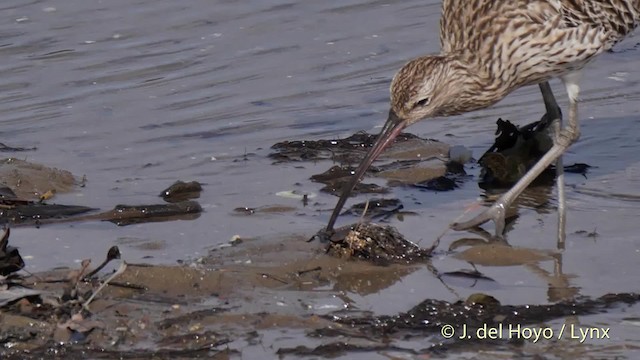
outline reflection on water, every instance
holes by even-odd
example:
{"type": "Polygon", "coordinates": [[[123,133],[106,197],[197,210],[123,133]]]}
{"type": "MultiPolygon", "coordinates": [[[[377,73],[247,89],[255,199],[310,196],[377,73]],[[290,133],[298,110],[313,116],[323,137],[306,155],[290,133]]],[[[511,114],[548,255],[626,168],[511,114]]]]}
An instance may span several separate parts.
{"type": "MultiPolygon", "coordinates": [[[[176,180],[199,181],[205,186],[201,202],[206,211],[198,220],[117,228],[111,224],[96,223],[17,230],[11,239],[28,256],[33,271],[88,257],[99,257],[110,245],[130,238],[167,244],[156,252],[124,247],[125,257],[136,259],[152,254],[152,261],[168,262],[202,255],[208,247],[224,243],[234,235],[251,236],[286,233],[315,233],[326,221],[336,198],[322,193],[309,208],[274,195],[280,191],[297,190],[317,193],[320,185],[308,181],[309,175],[329,169],[330,163],[274,165],[266,157],[269,145],[282,140],[345,137],[359,130],[377,131],[388,108],[388,84],[395,70],[411,57],[438,50],[439,1],[328,0],[319,2],[194,0],[186,2],[162,0],[59,1],[9,0],[0,5],[0,97],[2,142],[10,146],[37,147],[37,151],[26,155],[30,161],[66,169],[88,179],[86,187],[71,195],[59,196],[55,201],[103,208],[156,201],[158,193],[176,180]],[[249,218],[232,215],[234,208],[274,205],[295,206],[297,212],[249,218]]],[[[564,163],[584,162],[594,166],[586,177],[567,175],[569,207],[567,251],[562,255],[562,269],[572,277],[565,281],[544,263],[531,268],[485,268],[486,274],[509,287],[494,294],[504,302],[556,301],[575,292],[547,296],[547,283],[555,289],[580,289],[580,294],[599,296],[606,292],[639,289],[638,277],[629,269],[637,267],[637,218],[639,213],[637,177],[623,176],[637,166],[640,142],[640,81],[636,36],[618,45],[627,51],[605,54],[591,65],[583,80],[582,139],[568,154],[564,163]],[[598,228],[599,239],[585,238],[580,231],[598,228]]],[[[412,127],[411,132],[471,148],[477,156],[491,144],[496,118],[501,117],[522,125],[539,118],[544,110],[537,86],[518,90],[492,108],[452,118],[431,120],[412,127]]],[[[422,214],[394,224],[409,238],[430,241],[482,193],[473,180],[454,192],[438,193],[398,190],[396,194],[410,210],[422,214]]],[[[544,191],[521,201],[520,216],[508,236],[511,245],[541,249],[555,249],[554,193],[544,191]]],[[[459,262],[446,256],[437,266],[456,269],[459,262]]],[[[562,107],[566,105],[563,88],[556,82],[552,83],[562,107]]],[[[436,285],[430,296],[450,297],[450,293],[436,285]]],[[[459,234],[451,234],[442,241],[453,242],[459,234]]],[[[415,279],[411,286],[424,286],[415,279]]]]}

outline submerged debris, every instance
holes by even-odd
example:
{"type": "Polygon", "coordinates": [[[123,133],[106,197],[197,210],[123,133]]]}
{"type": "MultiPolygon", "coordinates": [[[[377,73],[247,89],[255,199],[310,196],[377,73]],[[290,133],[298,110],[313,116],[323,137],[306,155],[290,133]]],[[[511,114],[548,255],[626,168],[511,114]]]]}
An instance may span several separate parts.
{"type": "MultiPolygon", "coordinates": [[[[501,187],[508,186],[516,182],[550,149],[553,144],[550,124],[545,115],[542,119],[520,128],[509,121],[499,118],[496,123],[497,127],[495,142],[480,158],[478,162],[482,167],[481,179],[480,181],[481,187],[501,187]]],[[[554,172],[550,172],[551,177],[553,181],[554,172]]]]}
{"type": "MultiPolygon", "coordinates": [[[[503,327],[505,334],[514,326],[544,323],[561,317],[594,314],[618,306],[640,303],[640,294],[632,293],[606,294],[598,299],[586,299],[541,305],[503,305],[494,297],[484,294],[473,294],[465,301],[450,302],[430,299],[425,300],[407,312],[393,316],[350,317],[337,313],[325,316],[325,318],[343,326],[334,325],[310,332],[310,336],[324,338],[325,344],[312,348],[301,346],[290,348],[281,348],[277,353],[301,356],[310,355],[328,357],[333,357],[356,352],[400,352],[428,357],[432,353],[442,355],[442,351],[450,350],[458,345],[468,352],[471,343],[481,343],[485,346],[489,338],[479,338],[475,335],[479,329],[496,328],[503,327]],[[414,337],[420,338],[443,333],[445,328],[449,335],[442,342],[420,349],[398,347],[390,338],[401,338],[406,341],[414,337]],[[345,342],[344,338],[366,340],[355,343],[345,342]],[[336,338],[335,342],[326,343],[329,338],[336,338]]],[[[507,342],[513,338],[509,336],[491,337],[495,342],[507,342]]],[[[574,324],[568,324],[565,333],[569,332],[574,324]]],[[[556,337],[562,332],[558,327],[556,337]]]]}
{"type": "MultiPolygon", "coordinates": [[[[361,132],[344,139],[321,140],[307,141],[286,141],[275,144],[272,148],[275,152],[269,154],[269,158],[276,159],[275,163],[328,160],[341,163],[333,166],[323,173],[311,176],[312,181],[322,183],[326,185],[321,191],[334,195],[339,196],[346,183],[350,181],[355,169],[352,165],[359,163],[378,136],[361,132]]],[[[381,156],[376,165],[367,169],[367,174],[386,179],[390,186],[409,185],[433,179],[446,174],[446,163],[450,149],[448,145],[435,140],[422,138],[409,133],[401,133],[394,142],[381,156]]],[[[387,187],[372,183],[358,182],[351,192],[352,195],[365,193],[374,194],[385,194],[390,191],[387,187]]],[[[465,159],[469,152],[454,149],[455,158],[465,159]]]]}
{"type": "Polygon", "coordinates": [[[163,204],[141,205],[134,206],[126,205],[117,205],[112,211],[99,214],[95,216],[105,216],[102,220],[112,222],[120,226],[150,222],[158,222],[170,220],[185,219],[193,219],[198,217],[202,211],[202,208],[198,202],[192,201],[183,201],[178,203],[168,204],[163,204]]]}
{"type": "MultiPolygon", "coordinates": [[[[551,123],[545,114],[541,119],[522,127],[518,127],[509,121],[499,118],[497,122],[496,137],[494,144],[482,155],[478,162],[482,167],[479,184],[482,189],[488,189],[509,187],[519,180],[553,145],[551,123]]],[[[536,179],[535,184],[552,184],[555,177],[555,166],[550,166],[536,179]]],[[[563,167],[566,172],[585,174],[590,165],[579,163],[563,167]]]]}
{"type": "Polygon", "coordinates": [[[197,218],[202,211],[200,204],[195,201],[184,201],[166,204],[134,205],[118,205],[111,210],[93,214],[86,214],[98,209],[83,206],[51,204],[16,198],[11,193],[4,190],[4,195],[0,195],[0,224],[11,224],[15,226],[22,226],[33,225],[38,226],[55,223],[89,221],[110,221],[120,226],[140,223],[190,219],[197,218]]]}
{"type": "Polygon", "coordinates": [[[564,171],[568,173],[572,173],[584,175],[585,175],[586,178],[586,174],[591,166],[587,164],[583,163],[575,163],[571,165],[569,165],[564,167],[564,171]]]}
{"type": "Polygon", "coordinates": [[[37,147],[31,147],[27,148],[23,147],[12,147],[7,145],[3,143],[0,143],[0,151],[5,152],[15,152],[32,151],[37,150],[37,147]]]}
{"type": "Polygon", "coordinates": [[[355,204],[349,209],[342,213],[344,214],[356,215],[359,216],[364,214],[366,208],[366,216],[370,218],[375,218],[381,216],[385,216],[390,213],[394,213],[397,212],[403,208],[403,206],[400,200],[395,198],[389,199],[381,199],[375,198],[369,200],[365,202],[355,204]]]}
{"type": "Polygon", "coordinates": [[[445,301],[430,299],[425,300],[407,312],[392,316],[364,317],[354,317],[335,315],[329,316],[333,321],[359,328],[367,333],[374,334],[387,334],[405,331],[416,336],[424,336],[429,333],[440,331],[443,325],[449,324],[459,328],[466,325],[467,331],[486,326],[497,326],[501,324],[530,324],[543,323],[560,317],[592,314],[623,304],[631,305],[640,302],[640,294],[634,293],[617,293],[602,296],[596,299],[585,299],[561,302],[553,304],[533,305],[502,305],[496,300],[488,295],[481,296],[474,294],[466,301],[459,301],[452,303],[445,301]]]}
{"type": "MultiPolygon", "coordinates": [[[[327,185],[320,190],[322,191],[337,196],[339,196],[346,183],[349,182],[350,178],[355,170],[355,168],[348,166],[334,166],[323,173],[311,176],[311,181],[322,183],[327,185]]],[[[358,182],[352,191],[353,195],[358,194],[373,193],[380,194],[389,193],[388,189],[376,184],[358,182]]],[[[374,166],[367,171],[372,172],[376,171],[374,166]]]]}
{"type": "Polygon", "coordinates": [[[166,189],[162,191],[160,195],[165,201],[173,203],[192,199],[199,198],[202,190],[201,184],[197,181],[185,182],[178,180],[173,184],[166,189]]]}
{"type": "Polygon", "coordinates": [[[296,211],[295,207],[283,205],[265,205],[267,206],[255,207],[257,208],[249,207],[238,207],[233,209],[233,213],[237,215],[243,215],[247,216],[252,215],[259,213],[264,214],[279,214],[296,211]]]}
{"type": "Polygon", "coordinates": [[[16,225],[21,224],[25,225],[30,224],[38,225],[43,223],[44,221],[49,220],[53,222],[58,221],[62,221],[71,217],[87,213],[97,209],[84,206],[71,205],[48,204],[39,202],[27,201],[15,199],[16,200],[4,201],[0,200],[0,204],[5,205],[0,211],[0,223],[16,225]],[[8,202],[13,203],[12,205],[8,205],[8,202]]]}
{"type": "MultiPolygon", "coordinates": [[[[278,163],[285,162],[329,160],[348,163],[357,163],[365,153],[374,143],[379,135],[360,132],[343,139],[319,140],[285,141],[274,144],[271,149],[276,151],[268,155],[278,163]]],[[[409,133],[402,133],[396,138],[395,142],[402,142],[414,139],[422,139],[419,137],[409,133]]]]}
{"type": "Polygon", "coordinates": [[[25,264],[17,248],[8,245],[10,231],[7,227],[0,241],[0,276],[6,276],[18,271],[22,269],[25,265],[25,264]]]}
{"type": "Polygon", "coordinates": [[[418,183],[412,185],[418,188],[425,189],[442,192],[443,191],[450,191],[456,189],[458,186],[455,179],[445,176],[439,176],[439,177],[418,183]]]}
{"type": "Polygon", "coordinates": [[[71,191],[81,184],[70,172],[44,166],[13,158],[0,160],[0,177],[2,181],[0,185],[0,224],[10,224],[14,226],[40,226],[46,224],[76,221],[93,221],[100,220],[111,221],[121,225],[143,222],[156,221],[165,221],[179,219],[191,219],[198,216],[202,209],[196,201],[178,201],[182,198],[189,198],[198,197],[202,188],[199,183],[178,181],[165,190],[161,196],[173,204],[160,204],[133,206],[119,205],[113,210],[97,214],[86,214],[99,209],[84,206],[52,204],[47,203],[56,193],[65,193],[71,191]]]}

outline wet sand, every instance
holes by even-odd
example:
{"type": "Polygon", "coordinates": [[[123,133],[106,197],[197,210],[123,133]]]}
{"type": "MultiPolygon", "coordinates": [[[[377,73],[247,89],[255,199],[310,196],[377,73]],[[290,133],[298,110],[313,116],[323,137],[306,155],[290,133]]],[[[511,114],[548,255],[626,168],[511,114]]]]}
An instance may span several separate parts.
{"type": "MultiPolygon", "coordinates": [[[[111,1],[102,3],[68,0],[56,2],[12,0],[2,5],[0,60],[0,95],[2,142],[10,146],[37,147],[36,151],[9,155],[87,176],[86,186],[55,197],[55,202],[109,209],[118,204],[145,204],[176,180],[199,181],[205,189],[199,201],[205,211],[197,220],[120,226],[98,222],[15,229],[10,240],[27,260],[27,270],[38,273],[59,266],[74,266],[82,258],[101,258],[108,247],[118,244],[126,261],[169,265],[219,257],[241,266],[279,266],[304,259],[321,244],[297,244],[324,226],[337,199],[320,191],[323,185],[308,179],[334,165],[329,161],[274,165],[269,146],[284,140],[344,138],[358,131],[378,132],[388,110],[388,85],[395,70],[411,57],[438,50],[439,2],[326,1],[315,3],[276,1],[225,2],[111,1]],[[295,210],[238,216],[234,208],[281,206],[295,210]],[[236,234],[251,240],[249,250],[217,249],[236,234]],[[276,194],[291,190],[316,194],[309,206],[276,194]]],[[[308,316],[345,307],[377,314],[393,314],[405,311],[426,298],[455,301],[477,292],[487,292],[505,304],[544,304],[582,295],[596,298],[610,292],[635,292],[640,288],[637,272],[640,243],[638,236],[640,152],[640,76],[637,71],[639,38],[635,34],[592,63],[582,81],[582,137],[566,156],[565,163],[584,162],[594,166],[586,176],[568,175],[568,237],[565,251],[558,251],[555,238],[555,192],[550,188],[547,197],[519,208],[520,217],[507,235],[510,246],[554,255],[535,263],[505,265],[501,259],[477,261],[477,269],[496,282],[489,284],[452,283],[445,286],[425,267],[392,271],[387,286],[364,292],[334,280],[308,290],[263,286],[250,287],[245,313],[276,312],[308,316]]],[[[477,158],[491,144],[498,116],[521,125],[540,118],[544,109],[536,86],[516,91],[494,107],[460,116],[423,122],[409,129],[417,135],[469,147],[477,158]]],[[[391,222],[403,235],[425,247],[483,193],[477,185],[478,168],[469,165],[467,171],[476,177],[454,191],[437,193],[396,187],[389,196],[402,199],[406,210],[419,214],[391,222]]],[[[612,339],[580,345],[574,342],[525,344],[524,349],[502,346],[495,350],[508,357],[520,351],[560,358],[577,351],[581,357],[638,356],[637,306],[571,320],[586,324],[611,327],[612,339]]],[[[246,358],[273,356],[279,348],[315,344],[302,328],[283,326],[259,331],[259,342],[237,341],[230,346],[246,358]]],[[[444,273],[473,267],[456,256],[467,248],[445,251],[458,240],[475,235],[448,232],[432,265],[444,273]]],[[[559,81],[551,84],[565,109],[566,97],[559,81]]],[[[199,297],[197,301],[205,307],[215,298],[199,297]]],[[[213,269],[220,269],[222,262],[204,262],[213,269]]],[[[383,358],[384,354],[364,354],[362,358],[383,358]]],[[[434,336],[421,342],[437,343],[443,339],[434,336]]],[[[378,276],[356,276],[359,283],[378,276]]],[[[447,355],[465,357],[464,350],[447,355]]],[[[339,220],[351,224],[355,216],[339,220]]],[[[557,328],[565,319],[549,324],[557,328]]],[[[361,196],[347,204],[366,200],[361,196]]],[[[402,345],[418,347],[415,341],[402,345]]]]}

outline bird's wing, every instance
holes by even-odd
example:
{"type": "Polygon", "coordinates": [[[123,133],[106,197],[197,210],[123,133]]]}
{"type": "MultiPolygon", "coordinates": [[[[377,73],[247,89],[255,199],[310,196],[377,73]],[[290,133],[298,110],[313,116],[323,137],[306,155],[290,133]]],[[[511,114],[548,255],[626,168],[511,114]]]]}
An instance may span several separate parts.
{"type": "MultiPolygon", "coordinates": [[[[469,49],[470,46],[477,45],[478,40],[483,38],[487,34],[491,34],[492,29],[496,34],[516,17],[520,18],[531,24],[542,24],[551,20],[559,14],[561,7],[560,0],[444,0],[442,6],[442,15],[440,25],[440,39],[443,53],[450,53],[462,49],[469,49]]],[[[472,50],[480,50],[476,48],[472,50]]]]}
{"type": "Polygon", "coordinates": [[[468,39],[468,31],[474,24],[477,20],[477,16],[484,10],[478,8],[479,5],[490,6],[491,2],[474,0],[460,1],[462,0],[444,0],[442,4],[442,13],[440,23],[440,40],[443,53],[451,53],[466,43],[468,39]]]}
{"type": "Polygon", "coordinates": [[[441,40],[443,53],[457,53],[469,63],[478,64],[477,69],[485,72],[485,76],[498,80],[495,86],[508,81],[507,87],[516,87],[528,84],[537,83],[582,67],[594,56],[605,50],[610,34],[599,24],[581,22],[573,23],[569,21],[565,3],[579,0],[444,0],[441,24],[441,40]]]}
{"type": "Polygon", "coordinates": [[[443,54],[460,50],[479,51],[487,35],[509,36],[506,31],[509,24],[516,24],[522,28],[544,31],[549,29],[558,30],[563,29],[590,37],[598,33],[606,38],[602,46],[609,48],[640,24],[640,0],[444,0],[442,6],[442,15],[440,25],[440,37],[443,54]]]}
{"type": "Polygon", "coordinates": [[[571,27],[587,26],[593,28],[600,28],[608,34],[608,41],[607,46],[612,46],[615,42],[619,41],[636,27],[640,24],[640,0],[601,0],[597,1],[589,0],[561,0],[560,3],[562,17],[565,25],[571,27]]]}

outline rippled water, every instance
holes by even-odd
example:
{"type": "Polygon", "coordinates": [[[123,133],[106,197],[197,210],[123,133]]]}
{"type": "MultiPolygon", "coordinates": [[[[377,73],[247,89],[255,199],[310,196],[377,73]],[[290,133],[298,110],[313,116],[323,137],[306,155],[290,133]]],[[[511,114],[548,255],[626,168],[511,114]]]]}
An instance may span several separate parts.
{"type": "MultiPolygon", "coordinates": [[[[317,208],[305,209],[298,202],[276,196],[277,191],[295,189],[317,193],[320,186],[307,180],[310,174],[324,171],[330,164],[273,165],[266,157],[272,144],[282,140],[344,137],[358,130],[377,131],[388,109],[388,85],[395,70],[411,57],[439,50],[438,23],[441,4],[437,1],[330,0],[311,2],[270,1],[65,0],[55,1],[5,0],[0,6],[0,98],[2,142],[14,146],[38,146],[38,151],[24,154],[28,160],[70,170],[89,179],[86,187],[73,194],[59,196],[56,201],[106,208],[119,204],[159,203],[158,193],[177,179],[201,181],[206,188],[200,201],[207,211],[195,221],[146,224],[119,228],[107,222],[20,229],[11,238],[29,256],[31,271],[69,263],[70,258],[101,257],[109,245],[120,244],[130,260],[152,255],[151,261],[168,262],[198,256],[236,234],[249,237],[267,234],[314,233],[327,221],[329,213],[316,210],[333,208],[336,198],[320,193],[317,208]],[[272,205],[300,206],[295,214],[249,218],[230,215],[234,207],[272,205]],[[160,251],[139,250],[128,244],[149,241],[166,242],[160,251]]],[[[582,289],[580,294],[598,296],[610,291],[638,291],[637,265],[640,256],[637,220],[639,215],[640,109],[639,36],[631,37],[617,47],[618,52],[604,54],[585,71],[581,104],[582,138],[570,151],[564,162],[585,162],[595,166],[586,179],[575,174],[568,177],[569,216],[567,250],[564,254],[564,272],[572,274],[571,285],[582,289]],[[574,232],[579,230],[598,231],[596,240],[574,232]]],[[[544,109],[536,86],[516,91],[494,107],[465,115],[422,122],[409,130],[417,134],[467,146],[478,155],[491,144],[497,116],[523,124],[538,119],[544,109]]],[[[454,193],[398,193],[399,197],[415,196],[422,204],[408,206],[422,215],[395,225],[410,238],[423,239],[428,243],[481,192],[472,181],[454,193]]],[[[546,279],[533,277],[527,268],[484,267],[483,272],[510,286],[495,293],[507,302],[547,302],[546,279]]],[[[538,214],[525,208],[510,237],[511,245],[554,250],[555,212],[538,214]]],[[[452,296],[430,280],[426,291],[419,278],[410,278],[388,294],[370,299],[372,308],[388,311],[406,310],[409,301],[392,302],[405,290],[418,287],[421,294],[452,296]]],[[[438,260],[443,270],[461,267],[446,256],[438,260]]],[[[563,106],[567,103],[561,84],[552,84],[563,106]]]]}

